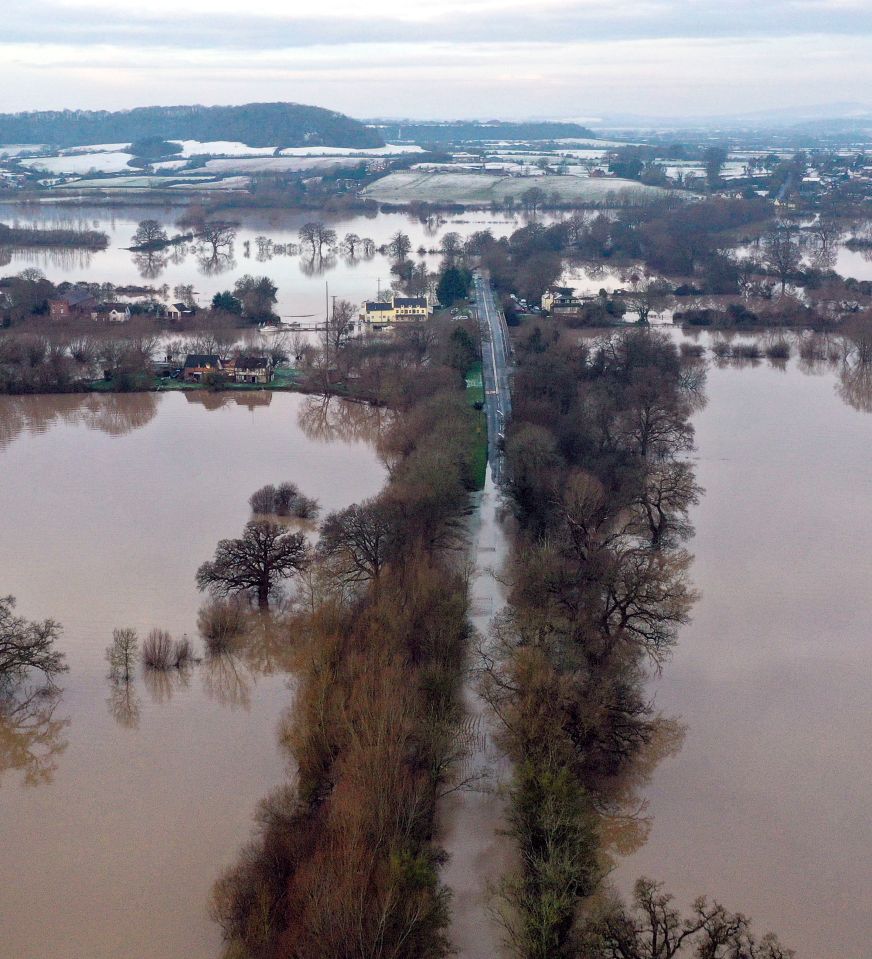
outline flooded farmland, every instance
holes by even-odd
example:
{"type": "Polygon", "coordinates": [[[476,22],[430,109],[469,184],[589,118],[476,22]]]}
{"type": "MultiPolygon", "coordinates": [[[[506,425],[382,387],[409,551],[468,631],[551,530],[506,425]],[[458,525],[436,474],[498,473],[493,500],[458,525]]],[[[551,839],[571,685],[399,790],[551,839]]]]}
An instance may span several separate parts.
{"type": "Polygon", "coordinates": [[[221,248],[219,258],[201,256],[196,244],[185,244],[150,256],[130,253],[131,239],[141,219],[156,218],[170,236],[180,232],[176,224],[185,208],[126,207],[117,209],[96,206],[76,207],[44,206],[36,207],[0,206],[0,221],[48,229],[64,227],[104,231],[110,238],[108,249],[96,252],[57,249],[0,251],[0,266],[7,275],[31,267],[39,268],[53,283],[85,281],[126,285],[168,285],[170,297],[174,286],[192,283],[199,306],[208,306],[215,293],[232,288],[237,279],[245,274],[268,275],[278,288],[276,311],[286,320],[324,317],[327,292],[357,304],[391,287],[390,258],[379,254],[351,259],[336,254],[313,259],[309,248],[300,248],[299,229],[306,221],[323,220],[341,239],[350,232],[373,240],[376,247],[384,245],[400,230],[410,237],[413,258],[435,272],[441,259],[437,252],[418,257],[417,249],[437,250],[443,235],[453,231],[463,236],[489,228],[497,237],[507,235],[529,222],[522,217],[476,211],[427,223],[401,212],[339,218],[318,213],[276,210],[229,210],[225,218],[238,224],[233,245],[221,248]]]}
{"type": "Polygon", "coordinates": [[[134,627],[142,637],[155,626],[192,639],[198,653],[197,610],[204,597],[195,590],[194,573],[222,537],[238,535],[249,516],[247,496],[264,483],[293,480],[327,512],[374,494],[384,483],[384,469],[371,442],[379,424],[368,407],[282,393],[0,397],[0,592],[17,597],[17,613],[31,619],[56,618],[65,628],[59,644],[71,670],[61,678],[62,694],[0,728],[0,922],[3,956],[54,959],[60,956],[128,959],[214,959],[220,948],[218,928],[206,916],[209,886],[248,837],[257,803],[282,776],[285,765],[274,735],[281,714],[292,702],[292,684],[282,662],[283,644],[271,636],[255,637],[241,655],[203,661],[177,676],[138,674],[124,697],[108,682],[104,653],[115,627],[134,627]]]}
{"type": "Polygon", "coordinates": [[[685,725],[684,745],[661,762],[644,794],[650,835],[634,854],[620,860],[614,878],[625,893],[640,874],[662,880],[684,908],[701,893],[751,915],[759,932],[772,928],[800,959],[840,959],[867,954],[872,935],[872,837],[867,814],[872,798],[868,744],[872,736],[872,599],[870,595],[872,518],[868,503],[872,484],[870,387],[831,368],[809,370],[793,359],[785,368],[763,363],[751,368],[727,364],[709,369],[707,407],[696,415],[697,479],[707,491],[692,515],[696,528],[692,577],[702,594],[671,661],[653,686],[659,711],[685,725]]]}

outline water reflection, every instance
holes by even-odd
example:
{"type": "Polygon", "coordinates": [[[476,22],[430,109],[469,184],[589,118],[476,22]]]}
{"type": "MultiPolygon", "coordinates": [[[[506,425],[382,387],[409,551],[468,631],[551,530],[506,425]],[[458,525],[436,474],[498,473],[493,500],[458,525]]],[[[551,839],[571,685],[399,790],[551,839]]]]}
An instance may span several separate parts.
{"type": "Polygon", "coordinates": [[[188,403],[201,406],[208,411],[212,411],[235,406],[242,406],[250,410],[269,406],[273,400],[274,393],[269,390],[246,390],[242,391],[185,391],[183,395],[188,403]]]}
{"type": "Polygon", "coordinates": [[[839,369],[838,381],[836,385],[836,392],[843,402],[854,409],[866,413],[872,413],[872,363],[859,361],[855,362],[845,361],[839,369]]]}
{"type": "Polygon", "coordinates": [[[298,412],[298,423],[307,438],[323,442],[330,442],[335,440],[364,442],[376,445],[391,419],[391,412],[382,407],[327,397],[311,395],[306,397],[298,412]]]}
{"type": "Polygon", "coordinates": [[[64,394],[52,395],[0,396],[0,448],[7,446],[22,433],[44,433],[59,423],[70,425],[80,425],[115,436],[123,436],[148,424],[157,414],[160,398],[152,393],[107,394],[90,393],[79,395],[64,394]]]}
{"type": "Polygon", "coordinates": [[[647,814],[648,801],[641,793],[649,784],[656,768],[663,760],[680,752],[685,740],[687,729],[678,719],[658,716],[650,723],[648,740],[641,748],[628,768],[601,791],[597,798],[599,802],[599,829],[602,851],[607,867],[614,867],[616,858],[630,855],[639,849],[648,839],[654,819],[647,814]]]}
{"type": "Polygon", "coordinates": [[[242,709],[247,712],[251,707],[251,696],[255,681],[255,677],[241,657],[236,651],[229,648],[208,653],[204,660],[201,668],[202,684],[206,695],[220,704],[233,710],[242,709]]]}
{"type": "Polygon", "coordinates": [[[132,681],[109,678],[110,689],[107,701],[107,707],[112,718],[123,728],[132,729],[138,728],[141,714],[141,700],[132,681]]]}
{"type": "Polygon", "coordinates": [[[11,770],[22,774],[24,785],[35,786],[50,783],[57,768],[58,760],[69,744],[63,735],[70,724],[70,718],[57,719],[55,714],[63,692],[57,686],[33,690],[18,698],[11,696],[0,698],[0,784],[4,772],[11,770]]]}
{"type": "Polygon", "coordinates": [[[338,260],[336,256],[332,254],[328,254],[323,256],[301,257],[299,261],[299,267],[301,272],[308,277],[319,275],[334,269],[337,266],[338,260]]]}
{"type": "Polygon", "coordinates": [[[167,266],[169,261],[168,255],[162,252],[156,251],[150,251],[146,252],[140,252],[132,254],[132,260],[140,276],[144,279],[152,280],[157,278],[163,273],[167,266]]]}
{"type": "Polygon", "coordinates": [[[193,669],[192,665],[186,665],[182,667],[169,669],[162,669],[144,668],[143,673],[143,680],[152,700],[155,705],[163,705],[170,702],[175,692],[189,689],[193,669]]]}
{"type": "Polygon", "coordinates": [[[230,271],[236,267],[236,261],[233,255],[232,244],[227,251],[214,250],[210,247],[202,247],[198,250],[196,259],[199,271],[205,276],[218,275],[230,271]]]}

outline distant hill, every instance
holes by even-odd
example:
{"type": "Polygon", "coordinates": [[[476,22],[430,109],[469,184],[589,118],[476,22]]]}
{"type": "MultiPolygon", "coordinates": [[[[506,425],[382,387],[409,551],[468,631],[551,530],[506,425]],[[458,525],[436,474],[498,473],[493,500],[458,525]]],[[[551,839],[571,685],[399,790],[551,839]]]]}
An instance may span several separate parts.
{"type": "Polygon", "coordinates": [[[595,134],[589,129],[579,124],[564,122],[504,122],[500,121],[482,122],[462,122],[428,123],[409,121],[375,123],[386,139],[391,142],[410,141],[421,145],[500,140],[551,140],[563,138],[595,138],[595,134]]]}
{"type": "Polygon", "coordinates": [[[343,114],[321,108],[290,103],[253,103],[239,106],[199,106],[143,107],[119,112],[74,110],[0,114],[0,143],[39,143],[65,147],[94,144],[131,142],[148,137],[167,139],[210,141],[219,140],[238,141],[252,147],[332,146],[337,147],[378,147],[384,145],[379,132],[343,114]]]}

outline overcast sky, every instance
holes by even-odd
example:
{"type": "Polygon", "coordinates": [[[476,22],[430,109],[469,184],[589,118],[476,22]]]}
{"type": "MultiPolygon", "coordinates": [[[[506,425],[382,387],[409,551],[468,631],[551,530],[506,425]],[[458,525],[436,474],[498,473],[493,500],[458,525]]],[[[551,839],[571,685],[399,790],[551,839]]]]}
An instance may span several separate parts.
{"type": "Polygon", "coordinates": [[[872,102],[872,0],[479,0],[312,0],[305,7],[301,0],[150,0],[142,5],[125,0],[0,0],[0,109],[119,108],[150,104],[239,103],[257,100],[289,100],[334,108],[358,117],[596,117],[618,113],[653,115],[719,114],[840,102],[872,102]]]}

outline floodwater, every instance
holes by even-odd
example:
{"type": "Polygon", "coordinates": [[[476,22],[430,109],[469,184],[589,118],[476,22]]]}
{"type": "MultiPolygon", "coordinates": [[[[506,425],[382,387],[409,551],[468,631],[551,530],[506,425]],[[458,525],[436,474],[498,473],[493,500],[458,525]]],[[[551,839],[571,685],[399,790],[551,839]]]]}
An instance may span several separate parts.
{"type": "Polygon", "coordinates": [[[615,870],[616,882],[625,893],[640,874],[663,881],[685,910],[697,895],[706,894],[752,917],[758,933],[772,928],[800,959],[845,959],[869,955],[872,938],[872,762],[868,753],[872,735],[872,559],[868,548],[872,538],[872,414],[872,377],[843,378],[832,367],[810,375],[794,360],[784,369],[772,365],[711,367],[708,380],[708,405],[695,416],[698,480],[707,491],[693,514],[696,530],[692,578],[703,593],[662,677],[653,684],[658,709],[686,725],[684,746],[661,762],[646,790],[649,840],[615,870]]]}
{"type": "Polygon", "coordinates": [[[104,654],[115,627],[135,627],[141,639],[155,626],[191,638],[202,656],[195,620],[201,600],[193,576],[220,538],[238,535],[249,516],[247,497],[262,484],[292,479],[327,511],[375,494],[386,476],[372,444],[379,411],[312,397],[268,392],[243,394],[166,394],[0,397],[0,593],[16,595],[18,614],[31,619],[55,618],[65,627],[60,642],[70,668],[60,698],[0,728],[0,955],[14,959],[215,959],[220,950],[219,930],[205,914],[209,887],[250,834],[257,803],[284,775],[275,727],[292,698],[290,678],[281,666],[285,647],[273,637],[255,638],[243,654],[201,662],[180,676],[137,674],[129,690],[110,684],[104,654]]]}
{"type": "Polygon", "coordinates": [[[156,218],[170,236],[181,232],[176,225],[185,208],[130,207],[118,208],[46,205],[22,207],[0,205],[0,222],[34,225],[44,229],[69,227],[104,231],[111,239],[107,250],[92,252],[64,250],[0,250],[0,271],[11,274],[32,266],[42,270],[51,282],[110,282],[116,285],[169,285],[168,297],[176,285],[193,284],[198,304],[208,306],[215,292],[231,289],[238,278],[246,274],[269,276],[278,288],[276,311],[286,320],[324,317],[328,294],[358,304],[389,288],[394,277],[390,271],[390,258],[379,254],[369,259],[335,256],[312,260],[309,247],[299,247],[298,229],[307,221],[321,220],[335,230],[340,241],[349,232],[373,240],[377,247],[388,243],[399,230],[411,237],[413,261],[426,263],[429,271],[436,271],[441,259],[436,253],[418,257],[417,249],[437,250],[444,234],[455,231],[464,237],[479,230],[490,229],[496,237],[507,235],[529,222],[525,217],[472,212],[427,224],[403,212],[339,218],[319,213],[276,210],[228,210],[224,217],[239,224],[232,248],[221,248],[218,261],[203,261],[193,243],[148,256],[126,250],[141,219],[156,218]],[[257,244],[258,235],[267,239],[273,246],[257,244]],[[285,251],[291,244],[293,252],[276,252],[276,246],[285,251]]]}
{"type": "MultiPolygon", "coordinates": [[[[510,776],[510,763],[496,742],[496,719],[477,690],[477,655],[470,651],[470,667],[461,693],[466,714],[463,742],[467,754],[458,773],[458,788],[444,799],[440,808],[441,840],[449,858],[441,876],[452,893],[450,939],[462,959],[496,959],[505,953],[503,946],[504,932],[495,918],[491,892],[514,865],[514,847],[504,820],[505,792],[510,776]]],[[[488,642],[492,620],[505,605],[505,587],[498,577],[507,558],[508,546],[501,497],[489,469],[485,489],[478,495],[471,533],[475,570],[471,593],[471,620],[481,642],[488,642]]]]}

